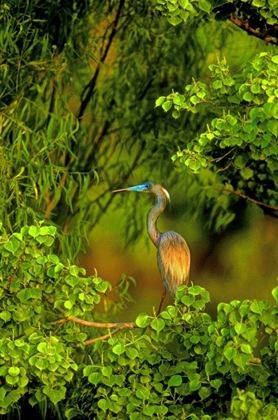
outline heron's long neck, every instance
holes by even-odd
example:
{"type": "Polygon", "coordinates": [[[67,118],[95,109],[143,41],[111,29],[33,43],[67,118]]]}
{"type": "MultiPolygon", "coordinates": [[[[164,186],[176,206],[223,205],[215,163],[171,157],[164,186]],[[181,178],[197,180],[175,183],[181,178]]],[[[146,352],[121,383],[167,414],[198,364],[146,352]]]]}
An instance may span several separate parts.
{"type": "Polygon", "coordinates": [[[149,211],[147,218],[147,226],[149,235],[152,241],[156,247],[158,247],[158,243],[161,235],[161,233],[157,228],[156,224],[159,217],[165,208],[167,203],[166,198],[164,194],[160,192],[157,192],[155,196],[156,196],[156,200],[154,205],[149,211]]]}

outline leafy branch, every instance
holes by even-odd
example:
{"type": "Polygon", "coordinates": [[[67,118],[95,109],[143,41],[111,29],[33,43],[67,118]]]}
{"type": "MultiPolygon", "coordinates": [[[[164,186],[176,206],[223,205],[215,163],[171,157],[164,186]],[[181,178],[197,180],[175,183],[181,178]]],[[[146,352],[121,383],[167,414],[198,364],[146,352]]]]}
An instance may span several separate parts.
{"type": "Polygon", "coordinates": [[[257,205],[261,207],[264,207],[268,209],[276,212],[278,211],[278,207],[272,206],[268,204],[264,203],[254,199],[243,194],[238,191],[235,191],[231,189],[225,187],[221,189],[219,188],[213,187],[214,190],[222,192],[227,192],[235,195],[241,198],[257,205]]]}
{"type": "Polygon", "coordinates": [[[237,14],[233,13],[229,18],[229,19],[233,24],[242,29],[249,34],[258,38],[266,42],[271,44],[278,45],[278,31],[275,27],[271,26],[264,32],[262,32],[254,28],[250,25],[249,21],[246,21],[239,17],[237,14]],[[271,31],[274,27],[276,32],[275,36],[270,35],[271,31]]]}

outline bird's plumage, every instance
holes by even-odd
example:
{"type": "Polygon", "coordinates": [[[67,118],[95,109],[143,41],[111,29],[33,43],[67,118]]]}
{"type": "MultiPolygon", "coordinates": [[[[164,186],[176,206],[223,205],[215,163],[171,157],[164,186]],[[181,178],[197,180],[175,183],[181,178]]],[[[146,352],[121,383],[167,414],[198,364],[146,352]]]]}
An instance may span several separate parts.
{"type": "Polygon", "coordinates": [[[170,198],[168,191],[159,184],[149,181],[142,184],[114,191],[115,192],[133,191],[150,193],[155,195],[156,200],[154,206],[149,210],[147,218],[147,227],[149,235],[152,241],[157,248],[157,261],[159,270],[163,283],[170,293],[172,297],[175,297],[176,289],[183,284],[187,284],[189,276],[191,256],[190,255],[190,251],[186,242],[182,236],[173,231],[169,231],[162,233],[157,229],[157,221],[160,215],[164,210],[170,198]]]}
{"type": "Polygon", "coordinates": [[[174,231],[168,231],[161,234],[158,246],[157,257],[157,261],[160,274],[162,280],[172,297],[175,297],[176,289],[180,286],[187,283],[189,277],[190,261],[190,252],[187,244],[183,237],[174,231]]]}

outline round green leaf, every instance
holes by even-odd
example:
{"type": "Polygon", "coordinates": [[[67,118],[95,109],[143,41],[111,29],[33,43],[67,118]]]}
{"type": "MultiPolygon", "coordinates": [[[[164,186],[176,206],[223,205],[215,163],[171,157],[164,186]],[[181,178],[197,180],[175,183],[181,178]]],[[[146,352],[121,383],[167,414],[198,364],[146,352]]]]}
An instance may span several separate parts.
{"type": "Polygon", "coordinates": [[[118,354],[116,355],[120,355],[124,353],[125,351],[125,349],[123,343],[119,343],[115,345],[112,349],[113,353],[118,354]]]}
{"type": "Polygon", "coordinates": [[[150,323],[150,318],[148,314],[142,313],[137,316],[136,321],[135,321],[137,326],[141,328],[146,328],[150,323]]]}
{"type": "Polygon", "coordinates": [[[161,106],[164,102],[166,98],[165,96],[162,96],[158,98],[155,103],[155,107],[161,106]]]}
{"type": "Polygon", "coordinates": [[[177,387],[181,385],[183,381],[182,382],[182,377],[179,375],[173,375],[168,381],[168,386],[171,387],[177,387]]]}
{"type": "Polygon", "coordinates": [[[165,323],[163,319],[159,318],[156,318],[152,320],[151,325],[151,326],[155,331],[160,332],[165,327],[165,323]]]}
{"type": "Polygon", "coordinates": [[[272,290],[272,294],[274,298],[276,301],[277,303],[278,301],[278,286],[277,286],[272,290]]]}
{"type": "Polygon", "coordinates": [[[15,367],[10,367],[8,370],[9,375],[13,376],[14,377],[18,376],[20,373],[20,369],[18,367],[14,366],[15,367]]]}

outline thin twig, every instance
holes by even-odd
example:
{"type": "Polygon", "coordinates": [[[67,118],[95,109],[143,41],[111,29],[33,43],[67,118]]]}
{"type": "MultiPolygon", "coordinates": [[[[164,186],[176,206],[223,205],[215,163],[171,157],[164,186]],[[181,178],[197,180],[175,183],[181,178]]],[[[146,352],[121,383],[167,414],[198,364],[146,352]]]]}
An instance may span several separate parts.
{"type": "MultiPolygon", "coordinates": [[[[73,322],[89,327],[94,328],[115,329],[106,334],[84,342],[83,345],[88,345],[93,343],[99,340],[104,340],[108,338],[112,335],[124,329],[129,329],[138,328],[137,324],[134,322],[107,323],[96,322],[83,320],[79,318],[75,317],[67,316],[61,307],[54,308],[64,316],[64,318],[59,320],[50,322],[49,325],[56,325],[63,324],[66,322],[73,322]]],[[[46,301],[53,306],[53,304],[45,294],[44,297],[46,301]]],[[[81,347],[81,344],[78,344],[77,347],[81,347]]]]}
{"type": "Polygon", "coordinates": [[[124,0],[120,0],[118,8],[115,19],[113,23],[111,32],[108,38],[106,46],[100,59],[96,69],[94,75],[85,87],[81,95],[81,104],[80,109],[77,116],[78,120],[82,119],[85,111],[93,94],[96,84],[100,71],[100,70],[104,63],[109,51],[113,41],[117,33],[117,29],[121,14],[122,9],[124,5],[124,0]]]}
{"type": "Polygon", "coordinates": [[[50,325],[55,325],[66,322],[71,321],[88,327],[97,328],[111,329],[112,328],[127,329],[131,329],[137,327],[136,323],[134,322],[130,322],[110,323],[106,323],[90,321],[83,320],[79,318],[69,316],[68,318],[67,316],[64,318],[56,321],[50,322],[50,325]]]}
{"type": "Polygon", "coordinates": [[[278,211],[278,207],[272,206],[259,201],[247,196],[243,194],[238,191],[230,190],[232,189],[226,188],[221,189],[219,188],[213,187],[214,190],[222,192],[227,192],[235,195],[246,200],[247,201],[249,201],[262,207],[264,207],[273,211],[278,211]]]}
{"type": "Polygon", "coordinates": [[[256,37],[265,41],[266,42],[273,44],[278,45],[278,39],[275,37],[270,36],[267,32],[263,33],[251,27],[249,23],[245,21],[240,18],[236,14],[232,14],[229,19],[231,22],[248,33],[256,37]]]}
{"type": "MultiPolygon", "coordinates": [[[[99,340],[103,341],[107,339],[111,338],[111,336],[117,333],[121,330],[125,328],[124,324],[123,326],[120,327],[113,330],[106,334],[102,336],[97,337],[86,341],[82,343],[84,345],[90,345],[99,340]]],[[[81,347],[81,344],[79,344],[78,343],[77,347],[81,347]]],[[[129,323],[131,324],[135,324],[136,323],[129,323]]],[[[137,327],[136,325],[134,326],[137,327]]]]}

